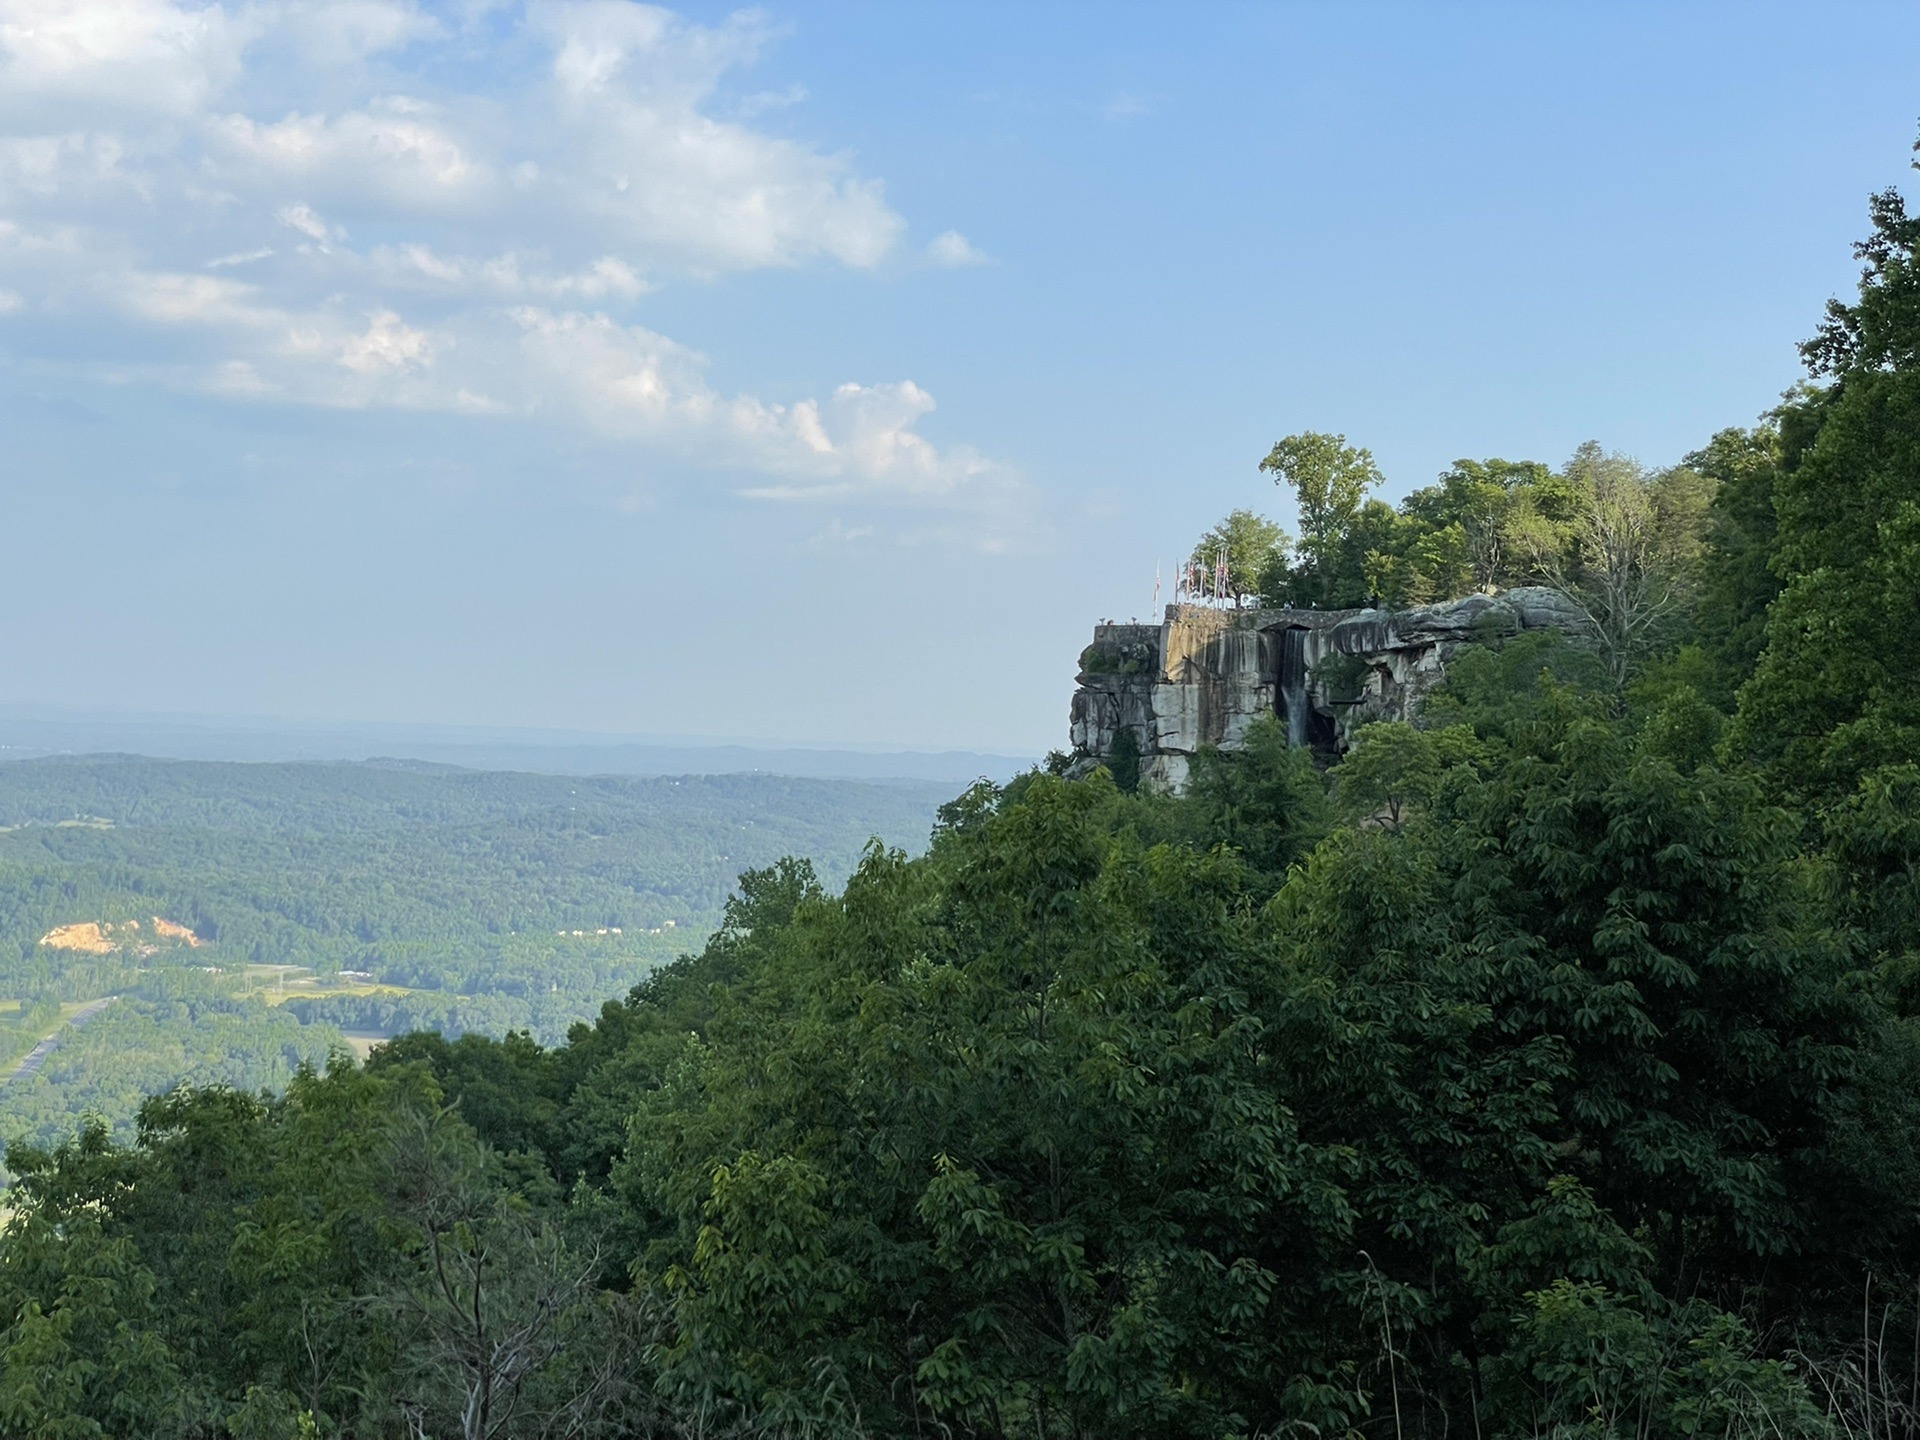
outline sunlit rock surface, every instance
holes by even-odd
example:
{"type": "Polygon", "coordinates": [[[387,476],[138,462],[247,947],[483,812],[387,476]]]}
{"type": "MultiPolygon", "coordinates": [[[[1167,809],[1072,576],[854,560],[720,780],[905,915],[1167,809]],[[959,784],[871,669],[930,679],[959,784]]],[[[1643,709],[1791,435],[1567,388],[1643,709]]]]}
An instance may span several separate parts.
{"type": "Polygon", "coordinates": [[[1070,717],[1076,771],[1083,774],[1110,757],[1119,732],[1131,729],[1141,758],[1142,784],[1179,790],[1186,781],[1191,757],[1205,745],[1231,750],[1243,743],[1248,726],[1260,716],[1279,715],[1293,743],[1334,751],[1367,719],[1413,719],[1454,653],[1464,644],[1548,627],[1578,633],[1585,625],[1578,611],[1558,592],[1538,586],[1400,610],[1225,609],[1171,605],[1162,624],[1099,624],[1082,656],[1070,717]]]}

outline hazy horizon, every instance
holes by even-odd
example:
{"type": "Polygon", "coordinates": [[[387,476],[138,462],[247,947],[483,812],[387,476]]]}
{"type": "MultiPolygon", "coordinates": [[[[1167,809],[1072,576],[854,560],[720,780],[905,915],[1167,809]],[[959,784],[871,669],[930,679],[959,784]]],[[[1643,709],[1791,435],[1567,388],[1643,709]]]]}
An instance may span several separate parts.
{"type": "Polygon", "coordinates": [[[312,762],[420,761],[469,769],[579,775],[652,775],[757,773],[856,780],[919,780],[963,785],[983,777],[1002,782],[1040,758],[983,751],[876,745],[811,745],[767,737],[716,737],[628,734],[550,728],[327,721],[295,717],[140,712],[128,709],[0,704],[0,761],[126,754],[160,759],[244,762],[312,762]]]}

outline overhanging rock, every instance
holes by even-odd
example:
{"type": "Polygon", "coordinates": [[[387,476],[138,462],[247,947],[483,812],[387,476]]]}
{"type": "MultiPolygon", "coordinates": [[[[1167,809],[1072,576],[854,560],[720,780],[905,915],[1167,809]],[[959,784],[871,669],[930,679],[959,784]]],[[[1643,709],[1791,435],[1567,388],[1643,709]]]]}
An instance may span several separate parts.
{"type": "Polygon", "coordinates": [[[1096,625],[1093,641],[1082,653],[1071,715],[1071,739],[1079,774],[1111,758],[1120,731],[1131,730],[1141,758],[1142,784],[1176,791],[1185,784],[1192,756],[1204,746],[1238,749],[1255,719],[1275,714],[1286,723],[1291,743],[1335,750],[1367,719],[1412,719],[1460,646],[1540,628],[1583,633],[1585,618],[1562,594],[1547,587],[1528,587],[1401,610],[1237,610],[1169,605],[1163,624],[1096,625]]]}

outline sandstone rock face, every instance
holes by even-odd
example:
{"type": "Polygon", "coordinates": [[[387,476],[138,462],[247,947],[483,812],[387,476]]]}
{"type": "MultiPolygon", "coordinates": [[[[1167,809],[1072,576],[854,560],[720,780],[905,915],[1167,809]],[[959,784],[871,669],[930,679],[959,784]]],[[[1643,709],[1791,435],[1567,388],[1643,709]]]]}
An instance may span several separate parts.
{"type": "Polygon", "coordinates": [[[1070,718],[1076,773],[1087,773],[1109,757],[1121,729],[1131,730],[1139,752],[1143,785],[1178,790],[1186,783],[1192,756],[1204,746],[1237,749],[1255,719],[1276,714],[1286,723],[1291,742],[1337,752],[1360,725],[1374,719],[1412,720],[1455,652],[1465,644],[1547,627],[1583,634],[1585,618],[1559,591],[1528,587],[1398,611],[1230,610],[1170,605],[1162,625],[1100,624],[1082,657],[1070,718]]]}

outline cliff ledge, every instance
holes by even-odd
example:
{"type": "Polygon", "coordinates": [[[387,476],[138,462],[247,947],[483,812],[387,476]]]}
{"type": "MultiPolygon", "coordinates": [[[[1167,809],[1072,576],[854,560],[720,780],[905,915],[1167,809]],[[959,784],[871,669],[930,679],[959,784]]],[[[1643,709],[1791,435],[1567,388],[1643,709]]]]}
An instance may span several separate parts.
{"type": "Polygon", "coordinates": [[[1162,623],[1096,625],[1092,643],[1083,651],[1071,712],[1071,737],[1077,772],[1084,773],[1109,759],[1119,732],[1131,729],[1140,756],[1142,785],[1178,790],[1185,785],[1191,757],[1203,746],[1237,749],[1255,718],[1276,714],[1286,723],[1291,742],[1336,753],[1368,719],[1414,719],[1426,694],[1442,679],[1449,658],[1464,644],[1546,627],[1580,633],[1585,621],[1561,594],[1546,587],[1528,587],[1396,611],[1232,609],[1170,604],[1162,623]]]}

